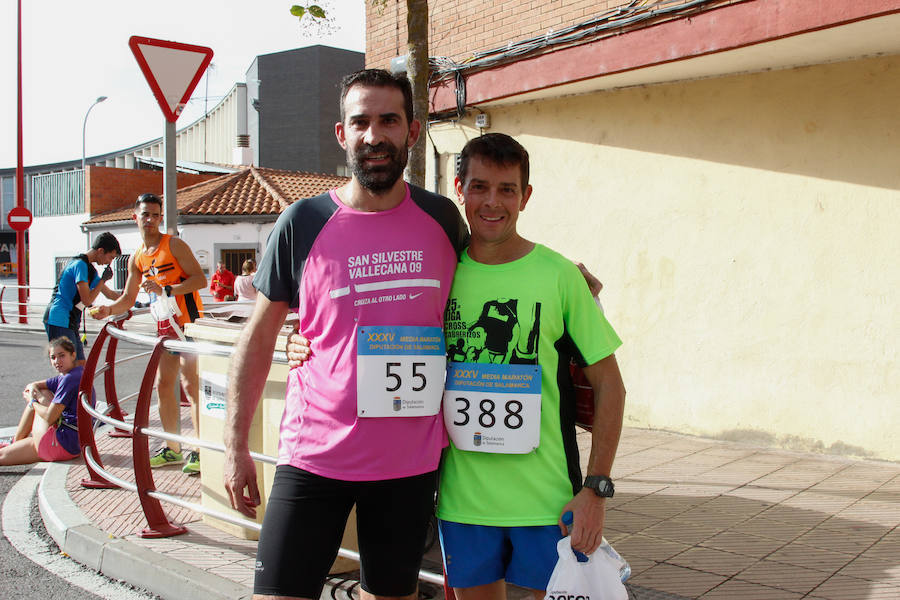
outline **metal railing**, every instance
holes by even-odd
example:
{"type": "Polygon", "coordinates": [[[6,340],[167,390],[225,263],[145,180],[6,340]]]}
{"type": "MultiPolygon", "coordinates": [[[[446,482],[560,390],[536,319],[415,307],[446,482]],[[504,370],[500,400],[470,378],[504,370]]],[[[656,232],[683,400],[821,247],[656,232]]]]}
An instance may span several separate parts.
{"type": "MultiPolygon", "coordinates": [[[[168,537],[185,533],[188,529],[169,521],[160,502],[165,502],[242,527],[259,532],[261,526],[256,522],[208,507],[156,489],[149,461],[149,438],[153,437],[224,453],[226,448],[221,444],[149,428],[149,413],[152,393],[162,351],[182,352],[230,358],[234,352],[233,347],[210,343],[179,341],[124,330],[124,322],[133,315],[140,314],[148,309],[136,309],[105,324],[96,338],[85,365],[79,390],[78,417],[78,428],[81,451],[89,476],[81,481],[81,485],[88,488],[121,488],[137,493],[148,525],[139,535],[149,538],[168,537]],[[132,438],[134,484],[112,474],[104,466],[97,448],[93,426],[80,426],[91,422],[92,418],[116,428],[108,435],[132,438]],[[115,386],[115,365],[149,354],[149,360],[138,392],[127,397],[137,399],[132,423],[127,422],[121,409],[115,386]],[[93,382],[100,374],[104,375],[107,411],[98,411],[91,403],[93,382]],[[115,356],[118,340],[151,347],[151,351],[117,360],[115,356]],[[104,364],[98,368],[103,345],[109,341],[104,364]]],[[[444,585],[443,575],[421,569],[418,577],[423,581],[444,585]]],[[[277,458],[251,451],[251,457],[258,462],[276,464],[277,458]]],[[[359,562],[361,556],[353,550],[340,547],[338,555],[359,562]]],[[[287,364],[287,358],[284,352],[273,352],[273,362],[287,364]]]]}
{"type": "Polygon", "coordinates": [[[16,306],[15,317],[11,316],[9,318],[14,318],[18,317],[20,323],[27,324],[29,316],[39,317],[43,314],[46,304],[37,304],[30,302],[30,290],[46,290],[51,291],[53,287],[46,287],[11,284],[0,284],[0,324],[9,324],[3,307],[4,301],[4,296],[7,289],[18,290],[25,290],[26,298],[24,303],[18,299],[12,301],[6,300],[7,304],[12,304],[16,306]],[[24,305],[25,311],[21,310],[24,305]],[[19,314],[22,312],[26,313],[23,315],[19,314]]]}

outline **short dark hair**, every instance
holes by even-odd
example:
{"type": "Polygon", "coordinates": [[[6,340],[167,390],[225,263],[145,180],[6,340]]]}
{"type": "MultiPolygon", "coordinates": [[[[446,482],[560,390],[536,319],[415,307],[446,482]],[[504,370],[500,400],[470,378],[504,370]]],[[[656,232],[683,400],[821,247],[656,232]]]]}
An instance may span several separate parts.
{"type": "Polygon", "coordinates": [[[157,195],[152,193],[146,193],[139,195],[135,203],[135,209],[142,203],[148,203],[155,204],[159,205],[162,210],[163,206],[163,202],[161,198],[157,195]]]}
{"type": "Polygon", "coordinates": [[[407,124],[412,123],[414,117],[413,110],[413,94],[411,84],[405,74],[394,75],[383,69],[364,69],[345,76],[341,82],[340,109],[341,122],[345,119],[344,101],[351,87],[357,85],[368,87],[389,87],[401,91],[404,97],[404,108],[407,124]]]}
{"type": "Polygon", "coordinates": [[[496,165],[506,167],[518,165],[520,167],[522,192],[527,188],[530,174],[529,156],[525,148],[509,135],[498,133],[489,133],[469,140],[461,151],[460,162],[457,174],[461,182],[465,183],[470,159],[474,156],[480,157],[486,161],[496,165]]]}
{"type": "Polygon", "coordinates": [[[76,349],[74,344],[69,338],[64,336],[60,336],[49,341],[47,346],[47,350],[48,354],[55,347],[60,347],[67,352],[71,354],[76,354],[76,349]]]}
{"type": "Polygon", "coordinates": [[[95,250],[99,250],[101,249],[108,253],[108,252],[115,251],[118,256],[122,254],[120,245],[116,237],[109,232],[103,232],[95,239],[91,247],[95,250]]]}

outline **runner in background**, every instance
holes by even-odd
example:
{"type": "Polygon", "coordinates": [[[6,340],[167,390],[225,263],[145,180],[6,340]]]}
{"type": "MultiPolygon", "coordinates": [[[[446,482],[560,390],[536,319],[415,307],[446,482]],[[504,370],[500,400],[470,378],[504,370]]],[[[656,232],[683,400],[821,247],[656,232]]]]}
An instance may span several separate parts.
{"type": "MultiPolygon", "coordinates": [[[[97,319],[126,312],[132,307],[141,288],[157,301],[167,302],[165,297],[174,298],[178,313],[174,317],[174,328],[168,320],[158,322],[158,334],[167,337],[176,337],[175,327],[182,329],[185,324],[194,321],[204,308],[198,292],[206,286],[206,278],[190,247],[182,239],[161,233],[159,228],[162,220],[162,199],[153,194],[143,194],[137,198],[133,217],[139,227],[143,244],[129,259],[128,276],[123,294],[110,305],[94,307],[90,314],[97,319]]],[[[156,379],[159,413],[163,428],[167,433],[178,433],[180,422],[180,403],[175,387],[180,372],[182,386],[191,406],[191,415],[194,431],[199,434],[199,377],[196,354],[163,351],[160,361],[156,379]]],[[[183,463],[184,459],[179,442],[167,441],[149,461],[152,467],[183,463]]],[[[199,451],[192,450],[182,470],[186,473],[198,473],[200,469],[199,451]]]]}

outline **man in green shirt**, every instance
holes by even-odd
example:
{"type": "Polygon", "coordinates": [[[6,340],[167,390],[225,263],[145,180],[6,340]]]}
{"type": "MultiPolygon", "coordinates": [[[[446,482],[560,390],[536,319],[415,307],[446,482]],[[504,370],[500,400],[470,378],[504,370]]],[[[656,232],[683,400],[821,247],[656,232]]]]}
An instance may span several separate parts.
{"type": "Polygon", "coordinates": [[[577,266],[551,249],[523,238],[516,230],[517,219],[531,197],[528,152],[513,139],[505,134],[488,134],[469,141],[463,149],[456,187],[471,230],[471,242],[458,265],[445,316],[446,346],[469,362],[451,362],[443,403],[444,419],[451,441],[442,466],[438,513],[447,577],[460,600],[504,600],[506,582],[532,589],[536,599],[541,599],[556,561],[556,541],[571,533],[573,549],[589,554],[599,547],[602,537],[606,500],[614,492],[610,474],[621,430],[625,391],[614,354],[622,342],[596,306],[577,266]],[[582,480],[574,426],[574,401],[568,381],[569,354],[578,357],[594,390],[595,414],[586,480],[582,480]],[[567,511],[574,513],[574,523],[568,528],[560,518],[567,511]]]}

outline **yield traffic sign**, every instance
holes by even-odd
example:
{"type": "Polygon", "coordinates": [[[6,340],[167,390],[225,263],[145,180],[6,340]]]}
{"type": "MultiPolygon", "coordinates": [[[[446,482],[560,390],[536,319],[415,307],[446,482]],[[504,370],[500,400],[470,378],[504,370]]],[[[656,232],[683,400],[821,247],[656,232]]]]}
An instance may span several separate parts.
{"type": "Polygon", "coordinates": [[[32,213],[27,208],[16,206],[9,211],[7,219],[10,226],[13,230],[22,232],[28,229],[32,222],[32,213]]]}
{"type": "Polygon", "coordinates": [[[212,58],[213,52],[211,48],[136,36],[129,38],[129,45],[167,120],[174,123],[182,111],[212,58]]]}

